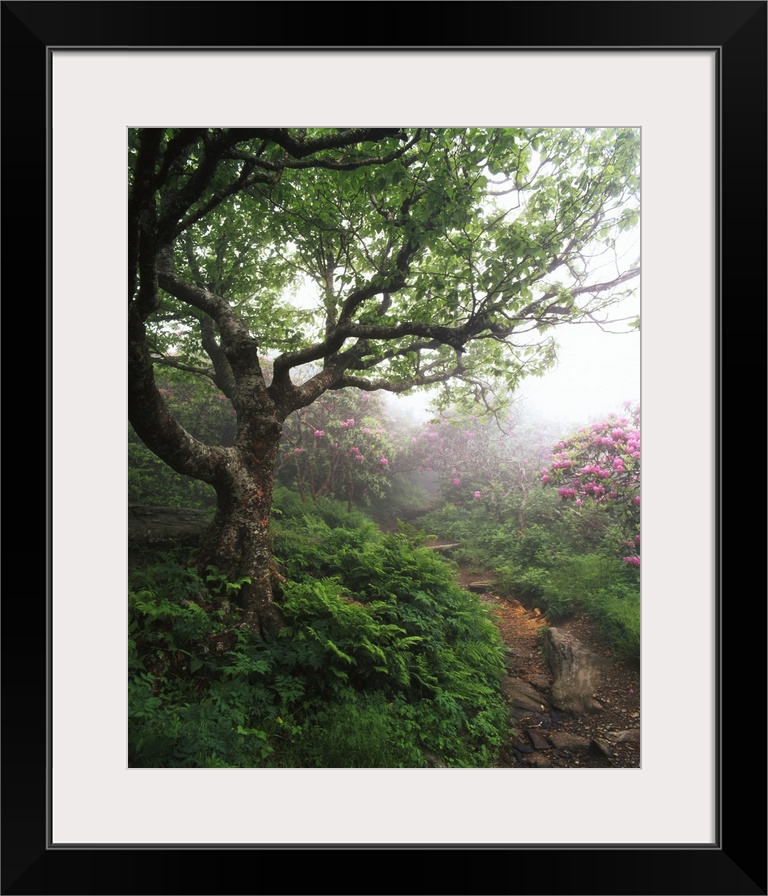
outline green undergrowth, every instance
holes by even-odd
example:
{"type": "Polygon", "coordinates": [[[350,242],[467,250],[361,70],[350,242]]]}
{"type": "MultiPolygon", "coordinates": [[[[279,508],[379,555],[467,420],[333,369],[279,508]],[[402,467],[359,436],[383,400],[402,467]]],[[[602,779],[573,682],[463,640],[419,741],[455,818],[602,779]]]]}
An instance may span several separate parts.
{"type": "Polygon", "coordinates": [[[277,634],[262,639],[237,626],[237,615],[230,606],[239,584],[225,582],[215,569],[198,576],[182,554],[165,554],[131,573],[129,585],[129,755],[133,767],[424,767],[431,755],[449,767],[493,767],[510,722],[501,691],[504,647],[488,609],[476,598],[457,586],[453,567],[420,544],[423,539],[405,531],[384,535],[367,517],[328,500],[304,505],[296,495],[281,489],[276,494],[273,532],[274,554],[286,581],[278,602],[286,624],[277,634]]]}

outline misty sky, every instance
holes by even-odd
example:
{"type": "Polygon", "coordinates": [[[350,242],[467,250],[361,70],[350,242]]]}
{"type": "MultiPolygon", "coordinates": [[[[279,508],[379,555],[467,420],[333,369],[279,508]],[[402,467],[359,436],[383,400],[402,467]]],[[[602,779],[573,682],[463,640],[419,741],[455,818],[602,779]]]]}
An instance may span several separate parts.
{"type": "Polygon", "coordinates": [[[596,326],[578,325],[561,328],[558,334],[559,352],[559,366],[541,378],[531,378],[523,382],[522,392],[526,406],[552,421],[575,422],[589,422],[611,411],[620,412],[625,401],[640,402],[640,331],[619,334],[603,333],[596,326]]]}
{"type": "MultiPolygon", "coordinates": [[[[533,377],[523,381],[520,393],[526,413],[544,422],[561,423],[566,430],[572,424],[582,425],[596,420],[611,412],[621,413],[625,401],[640,402],[640,333],[638,329],[628,333],[607,333],[592,325],[583,324],[559,327],[556,338],[559,346],[557,367],[540,378],[533,377]]],[[[406,407],[417,417],[426,417],[428,400],[425,394],[416,393],[410,397],[397,397],[397,405],[406,407]]]]}

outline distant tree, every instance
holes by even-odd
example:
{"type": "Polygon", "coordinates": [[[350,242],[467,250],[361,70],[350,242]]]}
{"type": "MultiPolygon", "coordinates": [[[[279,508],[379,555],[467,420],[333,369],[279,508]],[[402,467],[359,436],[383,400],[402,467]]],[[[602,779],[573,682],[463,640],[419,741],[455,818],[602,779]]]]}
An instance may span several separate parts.
{"type": "Polygon", "coordinates": [[[134,430],[151,451],[176,471],[214,486],[217,510],[201,551],[200,564],[212,563],[233,580],[249,579],[239,591],[245,623],[255,631],[279,622],[268,532],[273,482],[284,420],[332,389],[404,391],[444,383],[447,397],[490,401],[496,383],[512,389],[522,377],[541,372],[554,360],[551,328],[567,323],[604,321],[606,310],[630,292],[638,267],[623,268],[612,251],[618,234],[638,223],[639,131],[631,129],[332,128],[175,129],[131,129],[128,143],[129,205],[128,211],[129,417],[134,430]],[[185,430],[156,384],[155,369],[172,366],[209,379],[237,412],[233,444],[209,443],[185,430]],[[263,356],[273,358],[272,375],[264,368],[263,356]]]}

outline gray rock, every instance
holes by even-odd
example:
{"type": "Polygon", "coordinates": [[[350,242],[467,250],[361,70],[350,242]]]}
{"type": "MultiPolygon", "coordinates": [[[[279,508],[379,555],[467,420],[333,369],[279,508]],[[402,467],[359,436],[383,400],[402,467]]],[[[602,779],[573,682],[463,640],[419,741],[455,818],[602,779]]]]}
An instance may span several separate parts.
{"type": "Polygon", "coordinates": [[[542,707],[546,707],[546,702],[542,696],[530,683],[507,676],[502,683],[502,692],[507,702],[511,704],[514,709],[529,712],[542,712],[542,707]]]}
{"type": "Polygon", "coordinates": [[[612,733],[610,736],[613,741],[617,743],[640,743],[640,729],[629,729],[622,731],[612,733]]]}
{"type": "Polygon", "coordinates": [[[550,736],[550,741],[552,746],[559,750],[566,750],[572,752],[587,752],[590,746],[590,739],[568,732],[553,732],[550,736]]]}
{"type": "Polygon", "coordinates": [[[594,696],[599,684],[602,659],[586,648],[572,635],[555,628],[548,628],[544,635],[544,651],[553,673],[553,681],[551,691],[551,702],[557,708],[579,715],[584,713],[600,711],[604,708],[594,696]]]}
{"type": "Polygon", "coordinates": [[[539,729],[532,728],[534,729],[527,729],[526,732],[535,750],[546,750],[550,749],[550,745],[546,738],[539,729]]]}
{"type": "Polygon", "coordinates": [[[607,757],[611,759],[614,755],[614,751],[606,740],[601,738],[593,738],[591,744],[593,748],[607,757]]]}
{"type": "Polygon", "coordinates": [[[542,674],[535,674],[530,677],[530,682],[539,690],[549,690],[552,682],[549,676],[542,674]]]}
{"type": "Polygon", "coordinates": [[[524,762],[527,766],[538,768],[551,768],[552,764],[549,758],[540,753],[533,753],[525,757],[524,762]]]}

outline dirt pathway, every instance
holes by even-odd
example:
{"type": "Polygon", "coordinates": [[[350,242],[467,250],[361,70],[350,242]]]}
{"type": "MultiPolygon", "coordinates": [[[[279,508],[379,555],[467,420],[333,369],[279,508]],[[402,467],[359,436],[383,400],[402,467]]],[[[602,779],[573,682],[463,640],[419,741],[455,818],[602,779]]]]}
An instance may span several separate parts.
{"type": "Polygon", "coordinates": [[[538,609],[526,607],[517,600],[503,597],[478,585],[485,577],[460,568],[459,577],[462,586],[479,593],[480,599],[489,604],[507,648],[507,666],[509,673],[502,686],[516,726],[516,733],[501,752],[499,767],[519,768],[640,768],[640,717],[641,703],[639,670],[616,656],[600,637],[590,616],[577,616],[557,624],[557,628],[566,631],[600,659],[599,683],[594,696],[603,707],[601,711],[575,716],[559,710],[551,704],[552,673],[544,653],[542,638],[544,629],[551,624],[538,609]]]}

